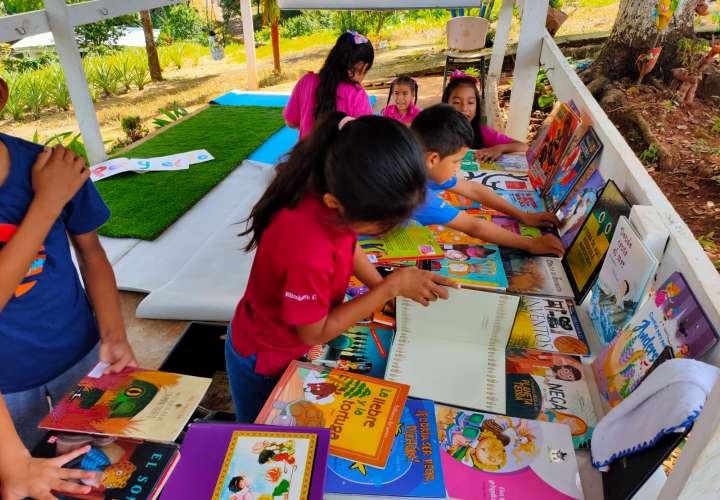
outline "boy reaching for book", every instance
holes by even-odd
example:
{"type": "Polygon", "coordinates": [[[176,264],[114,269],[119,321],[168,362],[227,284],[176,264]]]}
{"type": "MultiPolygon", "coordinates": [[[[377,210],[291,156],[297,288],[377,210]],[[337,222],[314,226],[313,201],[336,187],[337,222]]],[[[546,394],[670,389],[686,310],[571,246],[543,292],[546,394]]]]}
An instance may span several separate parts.
{"type": "Polygon", "coordinates": [[[311,134],[297,144],[286,161],[278,166],[276,176],[249,216],[247,230],[242,234],[251,236],[246,250],[257,249],[245,294],[237,306],[226,345],[226,366],[239,422],[253,422],[283,372],[293,360],[307,353],[312,346],[327,343],[398,295],[404,296],[426,305],[438,298],[447,298],[447,291],[442,285],[457,287],[449,280],[416,268],[399,269],[383,279],[357,244],[356,234],[380,234],[405,221],[425,196],[426,175],[422,152],[411,132],[397,121],[375,116],[366,116],[353,120],[340,113],[330,113],[311,134]],[[348,302],[342,302],[352,273],[370,288],[369,292],[348,302]]]}
{"type": "Polygon", "coordinates": [[[413,214],[413,218],[423,225],[441,224],[479,239],[502,246],[521,249],[534,254],[553,254],[561,256],[564,250],[562,242],[554,235],[544,235],[538,238],[518,235],[484,219],[473,217],[451,206],[437,195],[441,191],[448,190],[476,201],[489,208],[502,212],[519,220],[528,226],[549,227],[558,224],[555,215],[547,212],[539,213],[528,213],[522,211],[497,194],[490,188],[479,183],[457,178],[461,163],[473,141],[473,132],[467,119],[449,105],[439,104],[426,109],[417,116],[411,127],[425,148],[426,167],[429,179],[426,200],[413,214]]]}

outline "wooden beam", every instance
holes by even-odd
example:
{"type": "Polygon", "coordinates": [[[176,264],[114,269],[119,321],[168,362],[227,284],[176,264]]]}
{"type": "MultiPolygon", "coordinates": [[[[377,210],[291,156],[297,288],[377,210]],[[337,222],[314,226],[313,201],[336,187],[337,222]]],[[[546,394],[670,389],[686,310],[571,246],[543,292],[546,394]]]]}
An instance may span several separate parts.
{"type": "Polygon", "coordinates": [[[241,13],[243,29],[243,36],[246,55],[247,89],[253,91],[258,90],[258,83],[256,63],[255,41],[251,0],[241,0],[241,13]]]}
{"type": "Polygon", "coordinates": [[[0,17],[0,42],[13,42],[22,38],[39,34],[47,33],[50,29],[45,11],[34,11],[25,13],[8,16],[0,17]]]}

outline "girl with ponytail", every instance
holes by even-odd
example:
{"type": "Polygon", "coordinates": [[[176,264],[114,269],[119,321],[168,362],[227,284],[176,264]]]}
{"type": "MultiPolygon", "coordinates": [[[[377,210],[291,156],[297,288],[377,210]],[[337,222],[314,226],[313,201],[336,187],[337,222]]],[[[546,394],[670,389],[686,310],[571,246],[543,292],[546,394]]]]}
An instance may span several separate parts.
{"type": "Polygon", "coordinates": [[[312,135],[299,142],[284,163],[278,165],[276,176],[249,215],[247,230],[242,234],[250,237],[246,249],[256,251],[245,294],[237,306],[226,345],[226,361],[231,390],[239,422],[253,422],[278,379],[291,361],[305,354],[315,345],[327,343],[399,294],[425,304],[448,295],[443,285],[452,286],[450,281],[417,268],[400,269],[383,279],[357,244],[356,234],[381,234],[408,219],[416,206],[424,200],[426,177],[423,153],[412,132],[396,121],[376,116],[366,116],[354,120],[337,111],[325,115],[312,135]],[[346,288],[353,273],[371,289],[367,294],[343,303],[346,288]]]}
{"type": "Polygon", "coordinates": [[[386,106],[382,112],[382,116],[394,119],[410,127],[415,117],[423,110],[417,106],[419,88],[416,80],[408,76],[403,75],[396,78],[391,84],[386,106]]]}

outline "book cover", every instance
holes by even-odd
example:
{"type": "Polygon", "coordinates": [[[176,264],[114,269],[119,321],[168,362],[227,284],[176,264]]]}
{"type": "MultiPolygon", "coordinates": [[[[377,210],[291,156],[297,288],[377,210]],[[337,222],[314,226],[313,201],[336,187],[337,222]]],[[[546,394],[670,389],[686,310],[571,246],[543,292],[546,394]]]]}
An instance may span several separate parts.
{"type": "Polygon", "coordinates": [[[455,245],[443,244],[444,258],[430,261],[430,270],[448,278],[468,288],[480,288],[500,290],[505,290],[508,285],[502,262],[499,246],[490,244],[482,245],[455,245]]]}
{"type": "Polygon", "coordinates": [[[505,409],[504,352],[518,305],[518,297],[483,291],[448,289],[449,299],[438,301],[428,308],[402,297],[397,298],[397,331],[386,373],[388,379],[410,385],[411,396],[502,413],[505,409]],[[472,381],[472,386],[468,388],[468,381],[472,381]]]}
{"type": "MultiPolygon", "coordinates": [[[[483,245],[489,243],[471,236],[467,234],[444,225],[432,225],[427,226],[431,231],[440,245],[447,244],[468,244],[483,245]]],[[[491,217],[488,215],[479,215],[475,217],[480,217],[490,221],[491,217]]]]}
{"type": "Polygon", "coordinates": [[[217,423],[198,423],[190,426],[183,440],[180,452],[183,458],[162,492],[162,500],[224,499],[228,500],[276,498],[322,500],[326,474],[329,441],[329,430],[320,428],[310,428],[296,429],[291,427],[265,426],[217,423]]]}
{"type": "Polygon", "coordinates": [[[174,441],[188,421],[210,384],[210,379],[165,372],[129,368],[118,374],[105,374],[98,378],[86,376],[53,409],[38,426],[50,430],[80,432],[167,442],[174,441]]]}
{"type": "Polygon", "coordinates": [[[658,262],[654,255],[646,248],[626,217],[621,216],[596,282],[593,287],[588,313],[595,329],[604,345],[608,344],[627,323],[642,299],[645,295],[652,278],[657,270],[658,262]]]}
{"type": "Polygon", "coordinates": [[[448,190],[445,190],[437,194],[439,197],[448,203],[452,206],[462,210],[471,209],[477,208],[477,209],[481,208],[480,203],[465,196],[448,190]]]}
{"type": "Polygon", "coordinates": [[[392,445],[393,439],[409,390],[407,385],[340,370],[323,368],[310,364],[293,361],[284,373],[256,419],[256,424],[265,424],[304,427],[324,427],[330,429],[330,452],[336,456],[378,467],[385,467],[392,445]]]}
{"type": "Polygon", "coordinates": [[[521,296],[517,313],[508,344],[509,348],[530,348],[544,351],[578,355],[589,355],[590,351],[586,338],[573,304],[571,300],[545,297],[521,296]]]}
{"type": "Polygon", "coordinates": [[[476,150],[469,150],[465,157],[461,163],[461,171],[470,172],[481,170],[511,171],[528,172],[528,162],[525,154],[506,154],[502,155],[493,161],[478,162],[474,157],[476,150]]]}
{"type": "Polygon", "coordinates": [[[516,172],[492,170],[481,170],[477,171],[468,171],[464,172],[464,176],[465,180],[479,183],[496,191],[500,190],[507,191],[532,191],[533,189],[528,177],[528,174],[524,172],[516,172]]]}
{"type": "Polygon", "coordinates": [[[557,500],[584,498],[578,482],[578,467],[568,426],[436,405],[436,415],[441,451],[441,458],[448,497],[467,500],[500,498],[509,499],[557,500]]]}
{"type": "Polygon", "coordinates": [[[435,417],[435,408],[432,401],[409,398],[406,403],[399,425],[395,433],[392,449],[385,468],[378,468],[336,457],[329,457],[326,491],[330,493],[340,493],[362,495],[383,495],[405,497],[446,498],[435,417]]]}
{"type": "Polygon", "coordinates": [[[538,193],[534,191],[509,191],[497,190],[496,193],[517,208],[525,212],[534,213],[545,212],[545,207],[543,201],[538,193]]]}
{"type": "Polygon", "coordinates": [[[556,215],[560,223],[558,226],[558,234],[562,241],[565,248],[568,248],[576,236],[597,199],[598,195],[605,185],[605,181],[597,170],[594,170],[590,176],[585,180],[581,179],[578,183],[579,187],[574,188],[560,207],[556,210],[556,215]]]}
{"type": "Polygon", "coordinates": [[[342,334],[326,344],[313,347],[307,355],[308,361],[316,365],[359,373],[378,378],[384,378],[389,352],[395,332],[386,326],[373,323],[354,325],[342,334]]]}
{"type": "Polygon", "coordinates": [[[534,238],[540,237],[544,234],[555,234],[552,228],[539,228],[525,225],[521,223],[513,217],[496,215],[497,216],[491,216],[491,221],[495,224],[509,231],[513,232],[522,236],[526,236],[534,238]]]}
{"type": "Polygon", "coordinates": [[[529,349],[508,349],[506,361],[507,414],[515,417],[539,420],[564,424],[570,428],[573,443],[576,448],[585,448],[589,447],[593,429],[598,421],[584,374],[581,359],[575,356],[545,352],[529,349]]]}
{"type": "Polygon", "coordinates": [[[580,122],[580,117],[565,103],[561,103],[537,152],[529,166],[530,181],[535,189],[543,190],[554,170],[555,166],[559,164],[572,137],[580,122]]]}
{"type": "Polygon", "coordinates": [[[373,263],[380,263],[409,260],[437,258],[442,256],[442,252],[432,233],[427,227],[414,225],[398,228],[380,237],[360,236],[358,242],[373,263]]]}
{"type": "Polygon", "coordinates": [[[544,195],[544,200],[548,211],[555,211],[562,203],[592,162],[600,152],[603,146],[593,129],[589,127],[580,142],[563,160],[544,195]]]}
{"type": "Polygon", "coordinates": [[[574,298],[573,292],[562,265],[561,258],[551,257],[533,256],[519,250],[503,248],[501,254],[504,268],[508,281],[507,291],[525,295],[538,295],[565,298],[574,298]]]}
{"type": "Polygon", "coordinates": [[[562,261],[567,276],[574,293],[576,302],[581,303],[591,287],[598,274],[621,216],[627,217],[630,212],[631,205],[613,181],[609,179],[574,240],[567,249],[562,261]]]}
{"type": "Polygon", "coordinates": [[[80,484],[92,487],[88,494],[65,494],[58,492],[53,493],[61,500],[71,499],[90,500],[106,500],[131,498],[137,500],[151,500],[157,497],[180,457],[177,445],[144,442],[139,440],[121,439],[112,437],[59,433],[51,433],[35,451],[34,456],[41,458],[53,458],[70,452],[87,445],[92,446],[89,452],[65,464],[66,468],[95,472],[97,476],[92,479],[79,480],[80,484]]]}

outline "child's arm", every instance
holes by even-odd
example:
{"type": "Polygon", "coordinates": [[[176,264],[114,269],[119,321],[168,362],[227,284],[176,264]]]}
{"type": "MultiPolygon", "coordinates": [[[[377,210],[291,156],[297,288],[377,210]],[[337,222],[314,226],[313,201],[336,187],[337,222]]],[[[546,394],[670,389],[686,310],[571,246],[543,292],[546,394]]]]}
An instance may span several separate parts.
{"type": "Polygon", "coordinates": [[[483,148],[475,151],[474,156],[476,160],[480,162],[487,161],[493,161],[503,154],[518,153],[523,153],[527,151],[528,147],[526,143],[519,141],[513,141],[505,144],[498,144],[494,146],[483,148]]]}
{"type": "Polygon", "coordinates": [[[354,254],[354,273],[357,278],[370,289],[374,288],[383,282],[383,278],[382,277],[375,267],[370,261],[365,253],[361,248],[359,243],[357,243],[354,254]]]}
{"type": "Polygon", "coordinates": [[[110,363],[109,372],[114,373],[121,371],[127,366],[137,366],[134,354],[127,338],[124,324],[120,309],[120,300],[113,271],[95,230],[87,233],[71,236],[84,282],[97,319],[100,332],[100,360],[110,363]]]}

